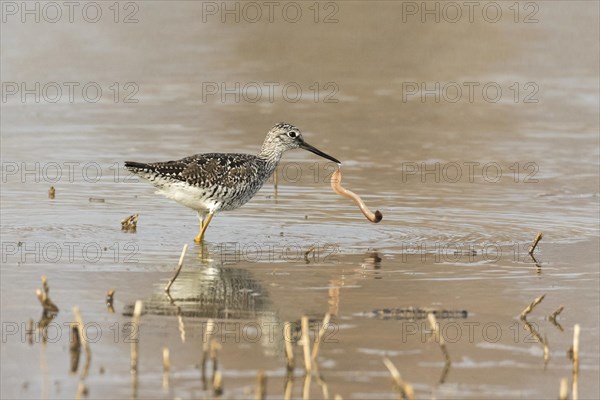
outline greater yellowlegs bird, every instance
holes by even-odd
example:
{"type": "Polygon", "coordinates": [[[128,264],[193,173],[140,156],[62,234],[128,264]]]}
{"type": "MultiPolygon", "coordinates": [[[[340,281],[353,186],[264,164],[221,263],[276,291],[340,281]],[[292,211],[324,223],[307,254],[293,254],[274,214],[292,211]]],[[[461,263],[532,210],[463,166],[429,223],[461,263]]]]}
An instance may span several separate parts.
{"type": "Polygon", "coordinates": [[[196,211],[200,222],[200,232],[195,238],[196,242],[202,242],[206,230],[215,213],[222,211],[228,211],[241,207],[253,197],[274,172],[285,151],[302,148],[341,165],[338,160],[319,150],[305,142],[299,129],[291,124],[278,123],[268,133],[258,155],[231,153],[214,153],[198,154],[175,161],[145,163],[126,161],[124,167],[155,185],[158,193],[196,211]]]}

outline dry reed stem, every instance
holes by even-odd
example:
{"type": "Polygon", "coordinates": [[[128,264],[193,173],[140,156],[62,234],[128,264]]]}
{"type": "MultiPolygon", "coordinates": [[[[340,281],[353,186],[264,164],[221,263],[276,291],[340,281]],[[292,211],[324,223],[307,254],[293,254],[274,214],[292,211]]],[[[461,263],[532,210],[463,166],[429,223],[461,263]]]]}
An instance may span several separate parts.
{"type": "Polygon", "coordinates": [[[46,293],[39,289],[36,289],[36,295],[39,301],[43,308],[43,311],[49,313],[55,313],[59,311],[58,307],[50,300],[46,293]]]}
{"type": "Polygon", "coordinates": [[[178,329],[180,333],[180,338],[183,344],[184,343],[185,343],[186,334],[185,330],[185,326],[182,314],[181,307],[175,304],[175,303],[169,292],[165,292],[165,294],[170,303],[171,304],[176,307],[176,315],[178,319],[178,329]]]}
{"type": "Polygon", "coordinates": [[[573,344],[573,375],[572,392],[572,396],[573,400],[578,400],[578,384],[579,362],[579,355],[580,333],[580,325],[576,323],[574,327],[573,344]]]}
{"type": "Polygon", "coordinates": [[[73,306],[73,311],[75,318],[79,335],[79,338],[83,346],[86,357],[86,362],[83,370],[82,371],[81,378],[84,379],[87,377],[89,370],[91,362],[91,351],[84,329],[84,325],[79,308],[77,306],[73,306]]]}
{"type": "Polygon", "coordinates": [[[559,400],[568,400],[568,378],[562,378],[560,382],[559,396],[559,400]]]}
{"type": "Polygon", "coordinates": [[[542,270],[542,267],[538,260],[535,258],[533,254],[529,254],[530,258],[533,260],[536,267],[536,272],[537,274],[541,274],[542,270]]]}
{"type": "Polygon", "coordinates": [[[331,318],[331,314],[326,313],[323,320],[315,341],[315,345],[313,349],[311,357],[311,361],[312,367],[315,373],[317,382],[322,389],[324,399],[329,399],[329,393],[328,386],[324,380],[321,377],[319,370],[319,366],[317,360],[320,344],[329,324],[331,318]]]}
{"type": "Polygon", "coordinates": [[[162,351],[163,361],[163,381],[162,385],[165,390],[169,387],[169,383],[170,361],[170,355],[169,348],[167,347],[163,347],[162,351]]]}
{"type": "Polygon", "coordinates": [[[581,325],[577,324],[574,326],[573,347],[573,367],[574,373],[578,373],[579,369],[579,344],[580,330],[580,326],[581,325]]]}
{"type": "Polygon", "coordinates": [[[564,310],[564,306],[562,304],[558,309],[553,312],[548,318],[548,319],[552,321],[553,320],[555,321],[558,315],[564,310]]]}
{"type": "Polygon", "coordinates": [[[526,319],[522,319],[524,326],[532,336],[534,336],[538,342],[542,344],[543,348],[543,353],[544,365],[545,363],[546,365],[549,360],[549,353],[550,355],[549,347],[547,341],[548,340],[541,337],[541,336],[535,329],[526,319]]]}
{"type": "Polygon", "coordinates": [[[82,381],[81,380],[78,384],[78,387],[77,392],[75,397],[76,399],[77,400],[81,399],[83,397],[87,397],[88,393],[88,390],[84,382],[82,381]]]}
{"type": "Polygon", "coordinates": [[[531,256],[535,250],[539,242],[543,237],[543,233],[539,232],[536,236],[533,243],[532,244],[529,248],[528,252],[531,256]]]}
{"type": "Polygon", "coordinates": [[[139,214],[134,214],[126,218],[121,221],[122,229],[123,231],[128,232],[135,232],[137,228],[137,224],[139,216],[139,214]]]}
{"type": "Polygon", "coordinates": [[[168,293],[169,292],[172,285],[178,276],[183,266],[183,263],[184,259],[188,246],[187,244],[184,244],[181,255],[179,260],[177,269],[173,277],[169,281],[164,290],[168,293]]]}
{"type": "Polygon", "coordinates": [[[544,367],[547,363],[548,365],[548,360],[550,360],[550,346],[548,346],[548,336],[544,335],[544,367]]]}
{"type": "Polygon", "coordinates": [[[36,295],[42,306],[45,313],[56,314],[59,310],[55,304],[49,297],[49,290],[48,281],[46,276],[41,276],[42,284],[42,289],[36,289],[36,295]]]}
{"type": "Polygon", "coordinates": [[[33,345],[34,322],[32,318],[31,317],[28,321],[26,331],[27,340],[30,345],[33,345]]]}
{"type": "Polygon", "coordinates": [[[307,251],[304,252],[304,259],[307,264],[311,262],[310,261],[308,257],[310,253],[315,251],[315,246],[313,245],[309,247],[307,251]]]}
{"type": "Polygon", "coordinates": [[[446,364],[450,364],[451,360],[445,344],[445,340],[441,334],[435,315],[432,313],[428,313],[428,320],[434,332],[445,359],[446,364]]]}
{"type": "Polygon", "coordinates": [[[544,294],[537,298],[525,308],[522,312],[520,316],[521,320],[525,320],[527,316],[544,298],[546,294],[544,294]]]}
{"type": "Polygon", "coordinates": [[[113,288],[112,288],[108,290],[106,298],[106,303],[109,313],[114,313],[113,301],[114,299],[114,294],[116,290],[113,288]]]}
{"type": "Polygon", "coordinates": [[[440,376],[439,383],[442,384],[444,383],[450,370],[451,365],[451,361],[447,361],[444,366],[444,367],[440,376]]]}
{"type": "Polygon", "coordinates": [[[550,321],[560,332],[564,332],[564,328],[562,326],[558,321],[554,320],[550,320],[550,321]]]}
{"type": "Polygon", "coordinates": [[[70,341],[69,351],[71,359],[70,366],[70,371],[72,374],[76,373],[78,369],[81,350],[81,341],[78,327],[78,323],[72,321],[69,326],[70,326],[70,341]]]}
{"type": "Polygon", "coordinates": [[[287,362],[287,368],[288,372],[292,372],[294,368],[294,352],[292,343],[291,326],[290,322],[286,321],[284,324],[284,333],[285,351],[287,362]]]}
{"type": "Polygon", "coordinates": [[[322,324],[319,330],[317,339],[313,349],[311,359],[313,363],[316,363],[316,361],[320,347],[320,344],[324,335],[326,332],[329,323],[331,318],[331,314],[327,313],[326,313],[322,322],[322,324]]]}
{"type": "Polygon", "coordinates": [[[310,373],[306,373],[304,377],[303,394],[303,400],[309,400],[310,398],[311,375],[310,373]]]}
{"type": "Polygon", "coordinates": [[[329,392],[327,383],[321,378],[321,373],[320,375],[319,367],[317,362],[313,362],[313,371],[316,377],[317,384],[322,388],[323,398],[326,400],[330,399],[329,398],[329,392]]]}
{"type": "Polygon", "coordinates": [[[286,375],[285,385],[284,392],[284,400],[291,400],[293,391],[293,385],[294,381],[293,376],[289,371],[286,375]]]}
{"type": "Polygon", "coordinates": [[[210,357],[212,361],[213,365],[213,379],[218,369],[218,352],[221,348],[221,344],[215,339],[211,339],[210,352],[210,357]]]}
{"type": "Polygon", "coordinates": [[[177,314],[178,320],[178,329],[180,333],[180,338],[182,343],[185,343],[186,334],[185,329],[185,325],[183,320],[183,316],[182,316],[180,307],[178,307],[178,316],[177,314]]]}
{"type": "Polygon", "coordinates": [[[48,281],[46,276],[43,276],[41,277],[43,290],[46,295],[50,294],[49,293],[49,288],[48,281]]]}
{"type": "Polygon", "coordinates": [[[214,375],[213,382],[213,392],[215,396],[215,397],[219,397],[223,394],[222,379],[222,372],[217,370],[214,375]]]}
{"type": "Polygon", "coordinates": [[[48,333],[46,329],[52,321],[55,315],[56,314],[49,314],[44,310],[40,319],[37,323],[37,329],[41,334],[42,344],[45,346],[48,340],[47,333],[48,333]]]}
{"type": "Polygon", "coordinates": [[[558,309],[553,312],[548,318],[549,321],[562,332],[564,331],[563,327],[562,326],[556,319],[560,313],[564,310],[564,306],[562,304],[558,309]]]}
{"type": "Polygon", "coordinates": [[[544,334],[543,348],[543,357],[545,366],[548,363],[549,359],[550,352],[548,342],[547,336],[545,335],[544,334]]]}
{"type": "Polygon", "coordinates": [[[312,368],[310,347],[309,326],[309,321],[308,316],[303,316],[301,320],[302,337],[302,341],[304,356],[304,361],[306,373],[308,375],[310,375],[312,368]]]}
{"type": "Polygon", "coordinates": [[[112,288],[108,290],[106,300],[107,304],[111,306],[113,305],[114,292],[115,294],[116,290],[113,288],[112,288]]]}
{"type": "Polygon", "coordinates": [[[210,318],[207,322],[205,331],[203,333],[203,346],[201,368],[202,378],[205,391],[206,389],[206,363],[209,356],[211,337],[213,334],[215,328],[214,321],[210,318]]]}
{"type": "Polygon", "coordinates": [[[257,400],[264,400],[266,397],[266,388],[267,378],[265,373],[262,370],[257,373],[257,384],[255,398],[257,400]]]}
{"type": "Polygon", "coordinates": [[[329,393],[328,386],[325,381],[324,382],[318,374],[317,376],[317,382],[322,388],[323,398],[326,400],[330,399],[329,398],[329,393]]]}
{"type": "Polygon", "coordinates": [[[138,369],[138,361],[139,357],[138,348],[140,321],[142,311],[143,307],[143,303],[141,300],[137,300],[135,304],[132,320],[131,350],[131,375],[137,375],[138,369]]]}
{"type": "Polygon", "coordinates": [[[415,400],[414,391],[411,385],[405,382],[402,378],[399,372],[395,366],[389,358],[383,357],[383,362],[389,370],[393,380],[394,386],[399,393],[400,397],[404,399],[411,400],[415,400]]]}

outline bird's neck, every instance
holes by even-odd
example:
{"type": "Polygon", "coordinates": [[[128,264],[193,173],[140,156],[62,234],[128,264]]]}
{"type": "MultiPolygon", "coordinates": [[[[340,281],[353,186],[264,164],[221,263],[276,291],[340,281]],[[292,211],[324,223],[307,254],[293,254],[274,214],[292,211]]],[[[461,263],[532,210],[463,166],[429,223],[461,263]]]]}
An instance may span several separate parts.
{"type": "Polygon", "coordinates": [[[263,144],[261,149],[257,157],[262,160],[266,162],[268,168],[271,172],[275,170],[283,155],[283,151],[275,146],[271,143],[266,141],[263,144]]]}

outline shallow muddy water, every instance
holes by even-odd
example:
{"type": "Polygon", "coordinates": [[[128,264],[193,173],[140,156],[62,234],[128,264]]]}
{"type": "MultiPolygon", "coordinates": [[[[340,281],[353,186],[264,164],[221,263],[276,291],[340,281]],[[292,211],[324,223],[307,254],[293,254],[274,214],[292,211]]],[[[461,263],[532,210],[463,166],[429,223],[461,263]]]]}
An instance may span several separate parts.
{"type": "Polygon", "coordinates": [[[579,398],[599,398],[599,159],[598,4],[591,2],[501,2],[498,19],[489,3],[478,4],[469,22],[469,10],[462,5],[460,19],[443,3],[427,3],[439,16],[427,14],[419,2],[300,2],[275,4],[270,22],[268,4],[227,2],[228,15],[221,2],[141,2],[99,3],[102,13],[97,23],[76,7],[70,23],[66,6],[55,24],[53,10],[40,3],[40,24],[21,16],[20,3],[2,4],[2,141],[1,398],[74,398],[82,381],[90,398],[211,398],[212,363],[208,363],[206,385],[201,374],[203,336],[210,318],[215,322],[224,398],[254,398],[258,371],[265,371],[267,397],[282,398],[286,382],[284,322],[293,322],[294,339],[302,316],[308,315],[313,338],[326,312],[332,315],[317,357],[320,375],[305,386],[302,346],[296,343],[292,397],[397,398],[383,358],[388,356],[419,398],[557,398],[562,377],[572,390],[572,363],[568,355],[575,323],[581,326],[579,398]],[[286,153],[278,170],[277,189],[272,178],[245,207],[214,217],[202,246],[193,243],[199,225],[194,212],[155,194],[153,188],[123,170],[124,160],[151,161],[175,159],[203,151],[257,152],[267,130],[279,120],[297,124],[308,142],[342,161],[343,184],[384,214],[382,223],[370,224],[349,200],[334,194],[328,180],[336,166],[301,150],[286,153]],[[88,377],[69,373],[69,329],[74,305],[80,308],[93,355],[88,377]],[[28,320],[40,321],[42,310],[34,292],[47,275],[51,298],[61,311],[48,325],[46,341],[38,329],[27,336],[28,320]],[[145,302],[139,327],[139,370],[135,386],[130,375],[131,315],[136,299],[145,302]],[[447,365],[422,310],[436,310],[451,362],[447,365]],[[163,292],[186,242],[189,246],[181,273],[167,297],[163,292]],[[169,347],[171,363],[168,388],[163,383],[162,347],[169,347]],[[121,232],[120,220],[139,212],[137,232],[121,232]],[[541,294],[547,295],[523,323],[518,315],[541,294]],[[531,259],[526,252],[538,232],[545,234],[531,259]],[[107,309],[105,296],[114,287],[114,313],[107,309]],[[561,305],[565,307],[554,325],[547,317],[561,305]],[[56,188],[55,199],[47,198],[50,185],[56,188]]]}

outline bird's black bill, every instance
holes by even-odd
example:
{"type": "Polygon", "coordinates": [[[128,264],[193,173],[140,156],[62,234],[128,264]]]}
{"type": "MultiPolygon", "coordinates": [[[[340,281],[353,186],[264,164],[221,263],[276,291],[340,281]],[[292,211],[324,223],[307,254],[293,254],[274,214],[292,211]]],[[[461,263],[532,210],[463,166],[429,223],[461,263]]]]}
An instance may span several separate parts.
{"type": "Polygon", "coordinates": [[[300,148],[307,150],[317,155],[330,160],[338,164],[341,164],[341,162],[333,157],[321,151],[305,142],[303,142],[300,146],[300,148]]]}

